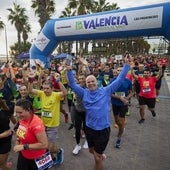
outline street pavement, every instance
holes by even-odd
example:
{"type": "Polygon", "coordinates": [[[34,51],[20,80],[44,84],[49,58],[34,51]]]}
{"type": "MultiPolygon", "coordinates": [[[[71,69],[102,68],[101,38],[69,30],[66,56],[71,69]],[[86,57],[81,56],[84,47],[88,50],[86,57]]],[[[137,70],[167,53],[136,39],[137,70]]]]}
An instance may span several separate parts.
{"type": "MultiPolygon", "coordinates": [[[[170,170],[170,90],[169,92],[170,86],[168,87],[170,81],[170,77],[165,72],[165,77],[162,81],[162,86],[160,92],[160,101],[156,103],[156,117],[152,117],[151,113],[146,109],[145,123],[141,124],[138,124],[138,120],[140,119],[139,110],[136,106],[137,105],[137,101],[135,97],[132,98],[132,104],[130,107],[130,111],[131,115],[127,117],[127,122],[124,134],[122,138],[122,145],[120,149],[113,148],[116,140],[117,129],[113,127],[114,122],[112,112],[111,115],[111,122],[112,120],[111,133],[109,143],[105,151],[107,157],[104,161],[104,170],[170,170]]],[[[69,124],[64,123],[64,117],[61,113],[61,124],[59,128],[59,136],[56,140],[57,146],[64,148],[65,152],[64,154],[65,158],[63,164],[59,166],[57,165],[49,170],[93,170],[94,162],[93,157],[88,151],[88,149],[81,149],[79,155],[73,155],[72,151],[76,143],[73,136],[74,132],[74,129],[68,131],[69,124]]],[[[9,160],[13,163],[12,170],[16,170],[17,154],[11,151],[10,155],[9,160]]],[[[81,139],[82,146],[84,143],[85,139],[81,139]]],[[[15,139],[14,135],[13,142],[15,139]]]]}

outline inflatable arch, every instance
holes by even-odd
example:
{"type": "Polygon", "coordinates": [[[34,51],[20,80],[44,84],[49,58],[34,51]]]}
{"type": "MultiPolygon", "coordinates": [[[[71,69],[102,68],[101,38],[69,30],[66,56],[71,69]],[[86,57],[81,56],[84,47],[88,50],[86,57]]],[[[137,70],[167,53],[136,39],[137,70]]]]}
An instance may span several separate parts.
{"type": "Polygon", "coordinates": [[[43,63],[47,63],[47,56],[51,54],[57,45],[62,41],[86,40],[99,39],[118,38],[122,38],[142,36],[163,36],[170,41],[170,2],[164,3],[146,6],[115,10],[110,11],[78,16],[48,20],[40,33],[33,44],[30,50],[31,59],[40,59],[43,63]]]}

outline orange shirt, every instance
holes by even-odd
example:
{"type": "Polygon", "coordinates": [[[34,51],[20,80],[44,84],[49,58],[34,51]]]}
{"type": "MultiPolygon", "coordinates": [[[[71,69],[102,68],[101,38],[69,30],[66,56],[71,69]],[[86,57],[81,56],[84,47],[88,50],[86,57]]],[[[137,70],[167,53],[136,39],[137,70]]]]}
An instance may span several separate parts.
{"type": "MultiPolygon", "coordinates": [[[[17,133],[17,137],[19,140],[20,144],[30,144],[37,143],[38,141],[36,137],[36,134],[41,132],[44,131],[45,131],[45,129],[44,125],[42,121],[38,116],[34,115],[33,116],[31,119],[27,120],[23,120],[19,121],[19,125],[16,135],[17,133]]],[[[33,159],[41,157],[46,151],[46,149],[39,149],[37,150],[22,150],[21,152],[24,157],[28,159],[33,159]]]]}

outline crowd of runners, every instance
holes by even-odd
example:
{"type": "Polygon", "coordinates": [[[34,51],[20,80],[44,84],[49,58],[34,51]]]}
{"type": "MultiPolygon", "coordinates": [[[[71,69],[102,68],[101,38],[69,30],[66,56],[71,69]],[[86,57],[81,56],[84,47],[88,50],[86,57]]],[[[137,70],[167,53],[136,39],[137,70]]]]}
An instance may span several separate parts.
{"type": "Polygon", "coordinates": [[[103,170],[103,160],[107,158],[104,152],[109,140],[110,132],[110,116],[113,111],[115,126],[118,130],[117,138],[115,142],[115,148],[121,148],[122,136],[125,128],[126,120],[125,116],[130,114],[128,107],[131,105],[131,98],[135,97],[138,102],[139,114],[139,118],[138,123],[141,124],[145,122],[145,104],[154,118],[156,116],[155,105],[159,100],[159,92],[161,87],[161,83],[168,60],[164,57],[156,55],[143,55],[133,56],[126,52],[122,59],[118,60],[113,56],[105,62],[101,62],[99,57],[85,58],[79,57],[73,58],[72,65],[68,65],[63,61],[51,61],[51,68],[45,68],[39,63],[31,67],[29,61],[26,61],[24,65],[19,65],[15,60],[4,64],[1,68],[0,79],[0,168],[3,170],[10,170],[8,159],[11,149],[15,151],[18,157],[17,166],[17,170],[36,170],[39,168],[48,169],[48,167],[63,163],[64,159],[64,149],[60,147],[57,142],[58,128],[60,125],[60,116],[64,117],[65,123],[70,123],[68,129],[75,129],[75,144],[72,151],[73,155],[78,155],[81,148],[80,141],[82,136],[86,139],[83,148],[89,148],[89,152],[94,155],[94,170],[103,170]],[[11,148],[12,136],[16,135],[16,141],[13,149],[11,148]],[[14,129],[10,129],[10,122],[14,123],[14,129]]]}

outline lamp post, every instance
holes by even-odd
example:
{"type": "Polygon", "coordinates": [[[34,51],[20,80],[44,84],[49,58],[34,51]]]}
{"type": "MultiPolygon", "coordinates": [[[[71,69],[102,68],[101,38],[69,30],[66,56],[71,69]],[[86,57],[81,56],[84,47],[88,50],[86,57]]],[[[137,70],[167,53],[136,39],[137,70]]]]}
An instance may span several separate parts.
{"type": "Polygon", "coordinates": [[[4,24],[5,33],[5,37],[6,49],[6,57],[8,63],[8,45],[7,34],[6,25],[4,24]]]}
{"type": "MultiPolygon", "coordinates": [[[[5,26],[4,22],[2,22],[4,30],[5,30],[5,37],[6,51],[6,58],[8,62],[8,44],[7,35],[6,24],[5,26]]],[[[0,18],[1,20],[1,15],[0,18]]]]}

